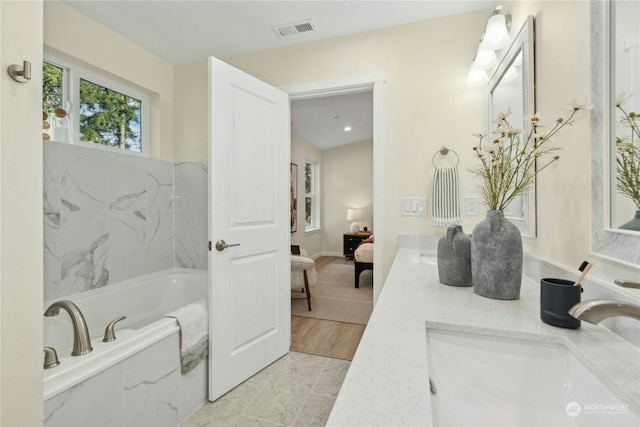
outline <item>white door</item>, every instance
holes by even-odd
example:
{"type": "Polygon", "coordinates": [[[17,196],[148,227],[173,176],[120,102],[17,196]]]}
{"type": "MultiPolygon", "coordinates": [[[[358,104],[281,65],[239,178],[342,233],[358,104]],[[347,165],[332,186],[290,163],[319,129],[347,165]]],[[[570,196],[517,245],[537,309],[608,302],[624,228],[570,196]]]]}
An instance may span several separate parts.
{"type": "Polygon", "coordinates": [[[211,56],[209,64],[209,239],[212,245],[209,255],[209,316],[210,338],[209,375],[209,399],[213,401],[289,351],[290,339],[290,245],[289,202],[290,134],[289,101],[287,94],[211,56]],[[224,241],[230,246],[222,250],[216,249],[216,241],[224,241]]]}

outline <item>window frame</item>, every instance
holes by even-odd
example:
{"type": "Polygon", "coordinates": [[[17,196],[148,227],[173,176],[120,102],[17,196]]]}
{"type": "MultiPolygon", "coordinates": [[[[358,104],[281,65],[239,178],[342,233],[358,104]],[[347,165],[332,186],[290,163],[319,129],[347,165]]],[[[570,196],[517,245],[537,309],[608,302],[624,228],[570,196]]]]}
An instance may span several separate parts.
{"type": "Polygon", "coordinates": [[[310,159],[305,159],[305,180],[304,184],[305,196],[305,232],[312,232],[320,229],[320,178],[320,164],[310,159]],[[311,198],[311,217],[310,224],[307,226],[306,217],[306,206],[307,198],[311,198]],[[310,179],[311,183],[310,187],[312,191],[308,194],[306,190],[307,186],[307,179],[306,172],[307,164],[311,165],[311,175],[310,179]]]}
{"type": "Polygon", "coordinates": [[[67,143],[97,149],[137,156],[149,157],[151,151],[150,146],[151,142],[150,131],[150,98],[148,94],[138,89],[68,61],[59,58],[46,52],[42,60],[63,70],[62,81],[62,104],[69,118],[69,139],[67,143]],[[87,141],[80,141],[80,78],[90,83],[98,85],[136,99],[141,102],[140,115],[140,136],[141,152],[134,151],[87,141]]]}

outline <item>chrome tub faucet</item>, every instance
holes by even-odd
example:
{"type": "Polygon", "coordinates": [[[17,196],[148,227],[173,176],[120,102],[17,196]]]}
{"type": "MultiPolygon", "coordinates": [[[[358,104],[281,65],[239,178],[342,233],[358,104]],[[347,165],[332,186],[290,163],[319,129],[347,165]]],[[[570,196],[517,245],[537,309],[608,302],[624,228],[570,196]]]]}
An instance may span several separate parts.
{"type": "Polygon", "coordinates": [[[79,356],[87,354],[93,350],[91,345],[89,333],[85,319],[81,311],[73,302],[66,300],[54,302],[45,312],[43,315],[49,317],[58,315],[62,307],[65,311],[70,315],[73,327],[74,337],[72,356],[79,356]]]}

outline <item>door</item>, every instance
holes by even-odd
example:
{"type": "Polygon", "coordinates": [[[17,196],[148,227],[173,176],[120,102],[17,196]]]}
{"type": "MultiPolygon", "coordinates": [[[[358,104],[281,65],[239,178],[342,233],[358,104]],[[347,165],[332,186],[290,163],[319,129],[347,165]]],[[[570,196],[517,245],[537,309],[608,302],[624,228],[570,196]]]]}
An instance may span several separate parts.
{"type": "Polygon", "coordinates": [[[209,63],[209,237],[212,246],[209,255],[209,326],[210,330],[209,383],[209,399],[213,401],[289,351],[290,339],[290,269],[289,194],[290,132],[288,95],[247,74],[211,56],[209,63]],[[215,244],[223,240],[228,246],[215,244]]]}

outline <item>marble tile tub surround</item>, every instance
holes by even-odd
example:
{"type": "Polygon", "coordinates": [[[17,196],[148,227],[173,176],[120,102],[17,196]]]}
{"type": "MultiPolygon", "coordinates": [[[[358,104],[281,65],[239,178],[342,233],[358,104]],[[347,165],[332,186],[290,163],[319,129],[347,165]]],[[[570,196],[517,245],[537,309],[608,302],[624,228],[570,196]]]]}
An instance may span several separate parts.
{"type": "Polygon", "coordinates": [[[521,298],[514,301],[493,300],[476,295],[471,288],[460,288],[443,285],[438,282],[434,248],[425,247],[399,248],[375,308],[335,403],[327,424],[334,426],[373,425],[431,425],[431,406],[429,391],[427,357],[426,322],[443,325],[458,331],[479,331],[513,337],[526,336],[530,339],[563,341],[607,383],[629,402],[629,408],[637,414],[640,409],[640,366],[638,362],[640,350],[605,327],[585,324],[577,330],[554,327],[539,321],[539,281],[523,277],[521,298]],[[423,254],[429,254],[431,263],[423,262],[423,254]]]}
{"type": "Polygon", "coordinates": [[[207,166],[202,162],[189,162],[175,163],[51,141],[44,141],[43,191],[44,205],[44,299],[49,300],[175,267],[207,269],[206,239],[207,233],[207,166]]]}
{"type": "Polygon", "coordinates": [[[45,401],[44,406],[44,423],[46,427],[65,426],[177,426],[183,421],[206,400],[207,388],[207,361],[202,362],[192,371],[185,375],[180,374],[179,333],[177,331],[164,339],[122,361],[117,363],[96,375],[45,401]]]}

